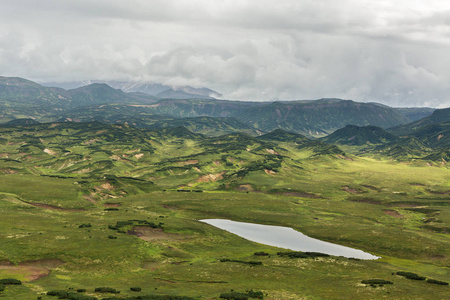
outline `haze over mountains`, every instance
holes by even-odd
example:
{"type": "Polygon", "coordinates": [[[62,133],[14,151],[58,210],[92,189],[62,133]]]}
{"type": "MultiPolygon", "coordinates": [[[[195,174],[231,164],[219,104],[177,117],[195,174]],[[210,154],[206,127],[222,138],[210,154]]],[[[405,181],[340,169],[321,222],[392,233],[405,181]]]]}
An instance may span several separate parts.
{"type": "Polygon", "coordinates": [[[119,89],[127,93],[145,93],[156,97],[163,98],[185,99],[196,98],[219,98],[223,95],[217,92],[207,88],[196,88],[188,86],[170,86],[157,83],[137,82],[113,81],[95,81],[87,80],[89,81],[69,82],[52,82],[42,83],[43,86],[52,87],[57,87],[65,89],[75,89],[97,83],[104,83],[115,89],[119,89]]]}

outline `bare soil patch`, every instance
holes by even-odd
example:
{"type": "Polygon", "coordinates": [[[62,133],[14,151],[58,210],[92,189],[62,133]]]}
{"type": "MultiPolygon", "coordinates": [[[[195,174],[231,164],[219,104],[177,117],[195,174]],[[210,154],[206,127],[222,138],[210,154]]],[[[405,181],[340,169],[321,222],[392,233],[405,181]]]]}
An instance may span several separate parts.
{"type": "Polygon", "coordinates": [[[90,145],[96,142],[98,142],[102,140],[98,138],[97,138],[95,139],[88,140],[83,143],[85,145],[90,145]]]}
{"type": "Polygon", "coordinates": [[[272,170],[266,169],[264,170],[266,174],[271,175],[275,175],[278,173],[272,170]]]}
{"type": "Polygon", "coordinates": [[[19,173],[18,172],[18,171],[10,169],[0,169],[0,173],[1,172],[6,175],[13,174],[19,173]]]}
{"type": "Polygon", "coordinates": [[[196,160],[188,160],[186,161],[179,162],[176,164],[183,166],[196,164],[200,161],[196,160]]]}
{"type": "Polygon", "coordinates": [[[398,212],[394,210],[383,210],[384,213],[390,216],[397,218],[402,218],[405,217],[398,212]]]}
{"type": "Polygon", "coordinates": [[[362,192],[360,191],[359,190],[355,188],[351,188],[348,186],[342,186],[342,189],[347,192],[353,194],[359,194],[362,192]]]}
{"type": "Polygon", "coordinates": [[[448,191],[435,191],[428,189],[427,192],[434,195],[448,195],[450,194],[450,190],[448,191]]]}
{"type": "Polygon", "coordinates": [[[240,185],[237,189],[240,191],[246,192],[247,191],[253,191],[253,189],[251,185],[247,184],[245,185],[240,185]]]}
{"type": "Polygon", "coordinates": [[[212,174],[208,174],[201,176],[197,179],[197,182],[213,182],[219,180],[223,178],[223,174],[225,174],[225,172],[220,172],[222,173],[212,174]]]}
{"type": "Polygon", "coordinates": [[[15,265],[8,261],[0,261],[0,270],[5,270],[14,274],[20,274],[24,276],[28,281],[33,281],[45,277],[49,275],[51,270],[55,268],[60,266],[66,262],[58,259],[41,259],[39,260],[25,261],[15,265]]]}
{"type": "Polygon", "coordinates": [[[274,155],[279,155],[279,153],[272,149],[266,149],[267,152],[274,155]]]}
{"type": "Polygon", "coordinates": [[[154,228],[143,226],[136,226],[131,230],[126,233],[132,235],[136,236],[145,241],[164,240],[177,240],[182,239],[182,235],[166,233],[160,228],[154,228]]]}
{"type": "Polygon", "coordinates": [[[44,152],[50,155],[55,155],[56,153],[56,152],[47,148],[43,150],[44,152]]]}
{"type": "Polygon", "coordinates": [[[94,195],[83,195],[83,198],[89,202],[93,204],[96,204],[96,201],[94,197],[92,196],[94,195]]]}

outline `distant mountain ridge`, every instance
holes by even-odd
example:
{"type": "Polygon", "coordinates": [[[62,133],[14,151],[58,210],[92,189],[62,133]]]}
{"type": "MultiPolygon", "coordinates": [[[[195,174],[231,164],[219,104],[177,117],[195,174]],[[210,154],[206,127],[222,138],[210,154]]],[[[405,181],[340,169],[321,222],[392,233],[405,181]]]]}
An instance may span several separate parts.
{"type": "MultiPolygon", "coordinates": [[[[192,130],[211,135],[215,135],[230,132],[245,132],[256,135],[280,129],[311,137],[322,137],[348,125],[363,126],[371,125],[383,128],[397,128],[411,121],[403,114],[413,114],[418,115],[431,112],[427,110],[407,108],[403,110],[376,103],[363,103],[347,100],[330,98],[315,100],[264,102],[218,100],[205,96],[215,92],[208,89],[187,88],[158,92],[176,98],[178,92],[185,96],[193,92],[202,94],[204,98],[184,99],[163,99],[143,93],[141,89],[154,89],[154,93],[164,86],[137,86],[131,87],[136,91],[128,93],[103,83],[96,83],[68,90],[52,87],[46,87],[22,78],[0,77],[0,124],[19,118],[30,118],[39,122],[64,121],[99,121],[109,123],[122,123],[137,127],[146,128],[156,122],[162,127],[187,126],[192,130]],[[226,120],[199,119],[200,118],[232,118],[237,121],[226,120]],[[184,121],[174,119],[192,118],[184,121]],[[213,132],[215,125],[218,130],[213,132]]],[[[436,118],[440,114],[447,115],[438,109],[429,118],[436,118]]],[[[426,122],[421,120],[416,122],[426,122]]]]}
{"type": "Polygon", "coordinates": [[[143,93],[160,98],[187,99],[204,98],[208,98],[212,99],[221,97],[221,94],[213,90],[206,88],[196,88],[189,86],[170,86],[158,83],[140,82],[110,81],[101,81],[95,80],[89,81],[65,82],[50,82],[42,83],[43,86],[50,87],[59,87],[65,89],[75,89],[94,84],[106,84],[113,88],[122,90],[123,92],[130,93],[143,93]]]}

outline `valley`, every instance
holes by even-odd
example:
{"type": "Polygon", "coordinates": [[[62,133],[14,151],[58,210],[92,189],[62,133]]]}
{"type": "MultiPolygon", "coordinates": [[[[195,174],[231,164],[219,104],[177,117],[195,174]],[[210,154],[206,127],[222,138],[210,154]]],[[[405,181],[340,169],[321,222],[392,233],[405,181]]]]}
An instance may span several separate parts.
{"type": "Polygon", "coordinates": [[[271,103],[230,101],[210,99],[156,99],[146,95],[133,95],[98,84],[77,91],[57,90],[18,79],[4,78],[0,92],[0,212],[0,278],[21,280],[22,285],[5,284],[0,299],[57,299],[52,293],[71,299],[217,299],[255,299],[261,295],[266,299],[410,299],[446,299],[449,293],[450,237],[449,109],[400,110],[377,104],[335,99],[271,103]],[[364,251],[381,258],[372,260],[299,253],[250,241],[200,221],[205,219],[220,219],[292,228],[310,237],[364,251]],[[411,279],[402,272],[415,273],[424,280],[411,279]]]}

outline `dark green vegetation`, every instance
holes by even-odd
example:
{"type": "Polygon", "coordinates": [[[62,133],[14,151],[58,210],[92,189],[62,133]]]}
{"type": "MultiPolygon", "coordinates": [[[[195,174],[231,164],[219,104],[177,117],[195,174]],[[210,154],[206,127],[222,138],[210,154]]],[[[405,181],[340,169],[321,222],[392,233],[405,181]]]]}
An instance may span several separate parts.
{"type": "Polygon", "coordinates": [[[386,284],[393,284],[393,282],[391,281],[386,280],[382,279],[369,279],[367,280],[362,280],[361,283],[373,286],[382,286],[386,284]]]}
{"type": "MultiPolygon", "coordinates": [[[[0,128],[0,278],[19,280],[21,285],[0,283],[0,298],[9,299],[107,299],[217,299],[221,296],[245,299],[309,299],[447,299],[449,291],[448,283],[450,262],[450,175],[447,162],[448,155],[445,110],[438,110],[429,117],[441,121],[418,126],[402,135],[372,127],[349,127],[356,136],[336,133],[338,146],[307,138],[303,135],[279,129],[272,132],[249,135],[235,131],[243,121],[228,118],[228,112],[252,109],[269,116],[265,106],[277,107],[289,126],[284,109],[289,103],[259,104],[210,100],[169,101],[134,106],[128,103],[96,104],[89,109],[41,111],[42,115],[17,114],[18,107],[2,106],[3,120],[16,120],[0,128]],[[360,260],[314,253],[292,251],[254,243],[199,221],[208,217],[291,227],[314,238],[364,250],[382,258],[374,261],[360,260]],[[169,126],[175,116],[162,116],[152,110],[163,109],[191,117],[169,126]],[[224,118],[188,116],[193,110],[195,114],[218,114],[224,118]],[[399,274],[418,274],[426,280],[411,280],[399,274]],[[46,117],[53,122],[37,124],[27,119],[30,115],[44,123],[46,117]],[[85,123],[70,122],[72,112],[85,123]],[[54,122],[54,116],[63,116],[65,122],[54,122]],[[210,129],[225,124],[214,133],[210,129]]],[[[358,104],[324,99],[320,104],[338,110],[344,104],[350,108],[358,104]]],[[[376,111],[390,108],[359,105],[360,110],[376,111]]],[[[35,95],[43,95],[52,103],[60,98],[50,98],[44,90],[35,95]]],[[[86,102],[95,92],[83,90],[86,102]]],[[[308,105],[296,101],[293,106],[308,105]]]]}

